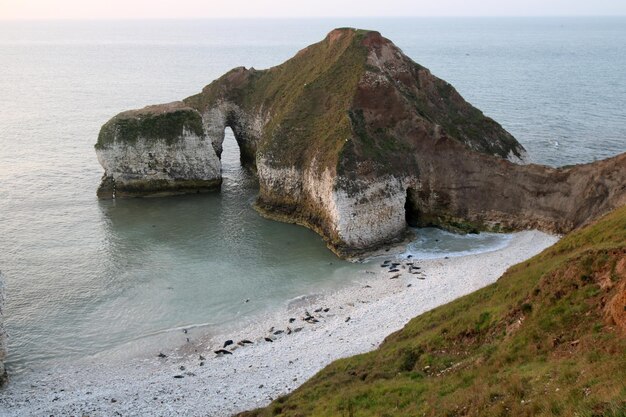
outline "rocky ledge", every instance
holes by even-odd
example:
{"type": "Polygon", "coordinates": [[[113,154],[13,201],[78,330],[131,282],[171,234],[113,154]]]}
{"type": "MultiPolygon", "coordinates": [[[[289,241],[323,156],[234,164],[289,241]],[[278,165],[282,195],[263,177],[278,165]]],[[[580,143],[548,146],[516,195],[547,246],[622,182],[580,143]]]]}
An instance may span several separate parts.
{"type": "Polygon", "coordinates": [[[256,208],[271,218],[307,225],[325,238],[330,248],[342,256],[352,256],[400,239],[410,225],[432,225],[461,231],[535,228],[563,234],[626,202],[626,154],[595,163],[560,169],[524,163],[525,149],[497,123],[466,102],[452,86],[406,56],[392,42],[373,31],[344,28],[331,31],[324,40],[306,48],[281,65],[265,70],[235,68],[204,88],[202,92],[183,101],[120,113],[103,126],[95,148],[105,172],[98,194],[102,198],[195,192],[217,189],[221,183],[220,160],[225,127],[231,127],[240,148],[242,163],[256,169],[260,187],[256,208]]]}

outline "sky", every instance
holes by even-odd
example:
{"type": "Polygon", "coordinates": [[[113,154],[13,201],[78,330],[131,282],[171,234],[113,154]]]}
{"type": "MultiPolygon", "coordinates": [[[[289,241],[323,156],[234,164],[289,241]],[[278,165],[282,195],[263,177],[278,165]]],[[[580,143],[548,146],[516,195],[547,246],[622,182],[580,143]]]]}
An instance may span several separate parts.
{"type": "Polygon", "coordinates": [[[292,0],[0,0],[0,19],[107,19],[168,18],[213,18],[236,17],[244,18],[269,17],[279,18],[296,17],[360,17],[435,16],[541,16],[596,15],[621,16],[626,15],[626,0],[310,0],[306,1],[292,0]]]}

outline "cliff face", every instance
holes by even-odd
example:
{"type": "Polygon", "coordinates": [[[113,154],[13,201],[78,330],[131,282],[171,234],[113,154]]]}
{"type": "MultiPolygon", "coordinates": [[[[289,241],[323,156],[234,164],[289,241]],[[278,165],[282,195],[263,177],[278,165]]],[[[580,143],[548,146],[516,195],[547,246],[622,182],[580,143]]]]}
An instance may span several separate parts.
{"type": "Polygon", "coordinates": [[[162,193],[173,193],[196,192],[215,189],[221,184],[220,162],[212,143],[212,137],[204,130],[202,117],[197,111],[179,102],[156,106],[150,106],[140,110],[125,112],[117,116],[102,127],[96,147],[97,158],[105,170],[105,175],[97,194],[101,198],[152,195],[162,193]]]}
{"type": "Polygon", "coordinates": [[[460,230],[539,227],[545,230],[564,232],[580,225],[610,209],[626,203],[626,164],[623,156],[598,163],[562,170],[532,165],[519,165],[525,158],[524,148],[501,126],[465,101],[453,87],[404,55],[392,42],[371,31],[335,29],[323,41],[305,48],[287,62],[267,70],[236,68],[204,88],[201,93],[179,102],[119,114],[103,126],[96,149],[105,173],[99,193],[101,197],[142,195],[203,190],[217,187],[220,182],[220,158],[225,127],[231,127],[241,150],[242,162],[256,168],[260,187],[257,208],[270,217],[309,226],[325,237],[331,248],[343,256],[367,251],[402,236],[408,224],[441,226],[460,230]]]}

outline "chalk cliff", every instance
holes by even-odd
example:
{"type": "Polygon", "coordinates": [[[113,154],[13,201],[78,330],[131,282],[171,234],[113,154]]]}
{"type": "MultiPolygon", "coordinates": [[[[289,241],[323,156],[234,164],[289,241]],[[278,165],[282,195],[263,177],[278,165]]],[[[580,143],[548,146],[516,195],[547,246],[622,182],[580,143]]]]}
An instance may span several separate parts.
{"type": "Polygon", "coordinates": [[[101,198],[202,191],[220,187],[220,158],[225,127],[231,127],[241,150],[242,162],[257,170],[260,188],[256,208],[272,218],[302,224],[318,232],[338,254],[347,256],[370,250],[402,237],[407,225],[434,225],[458,230],[511,229],[534,227],[557,232],[566,232],[626,202],[626,155],[593,164],[564,169],[522,164],[526,153],[521,145],[501,126],[465,101],[452,86],[403,54],[401,50],[377,32],[345,28],[333,30],[323,41],[305,48],[285,63],[267,70],[236,68],[208,85],[198,94],[179,102],[121,113],[103,126],[95,148],[105,172],[98,194],[101,198]]]}

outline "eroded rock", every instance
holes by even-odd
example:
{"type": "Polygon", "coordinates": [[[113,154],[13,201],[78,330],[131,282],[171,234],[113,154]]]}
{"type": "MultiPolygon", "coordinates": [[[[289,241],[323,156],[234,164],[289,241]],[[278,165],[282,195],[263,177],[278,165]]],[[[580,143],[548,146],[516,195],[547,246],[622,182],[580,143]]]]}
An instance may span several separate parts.
{"type": "Polygon", "coordinates": [[[95,149],[105,172],[99,194],[101,198],[202,191],[217,188],[221,182],[220,159],[225,127],[231,127],[241,150],[241,161],[257,171],[260,189],[256,207],[261,213],[273,219],[301,224],[324,236],[330,248],[342,256],[354,256],[404,238],[408,226],[432,225],[460,231],[499,230],[534,228],[564,233],[626,203],[626,154],[600,162],[563,169],[524,164],[525,149],[497,123],[466,102],[452,86],[403,54],[393,43],[376,32],[346,28],[333,30],[324,40],[306,48],[281,65],[263,71],[238,67],[205,87],[202,92],[183,101],[122,113],[104,124],[95,149]]]}

